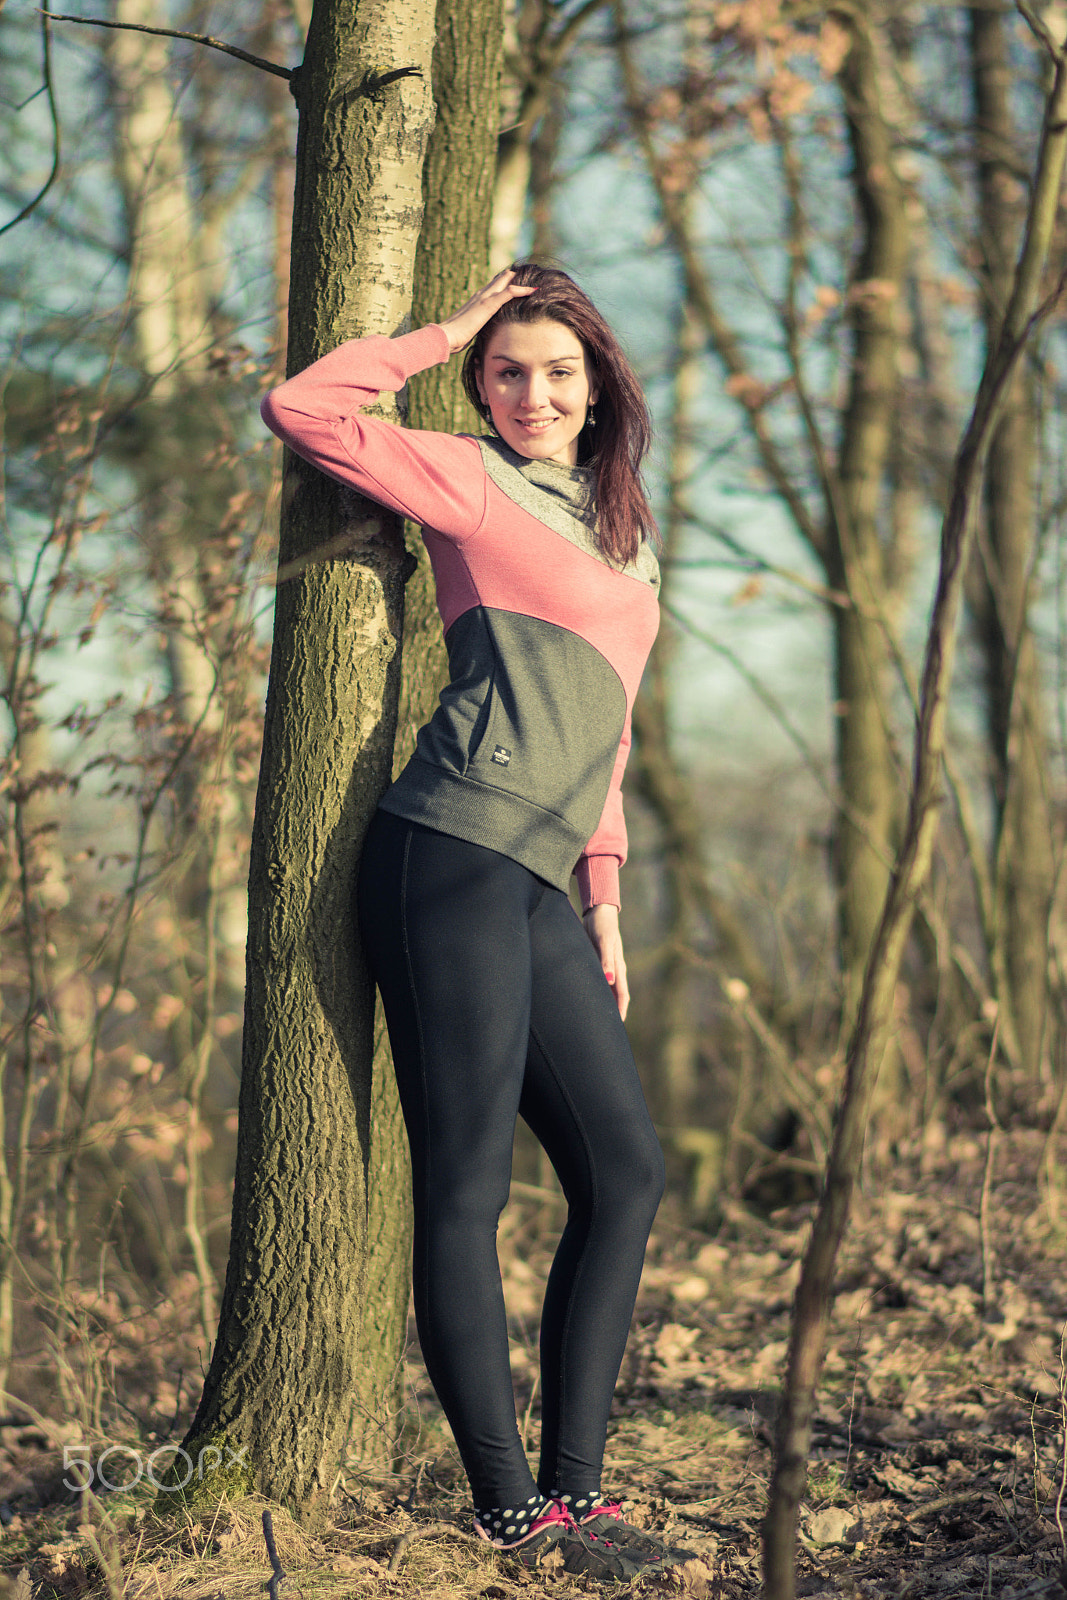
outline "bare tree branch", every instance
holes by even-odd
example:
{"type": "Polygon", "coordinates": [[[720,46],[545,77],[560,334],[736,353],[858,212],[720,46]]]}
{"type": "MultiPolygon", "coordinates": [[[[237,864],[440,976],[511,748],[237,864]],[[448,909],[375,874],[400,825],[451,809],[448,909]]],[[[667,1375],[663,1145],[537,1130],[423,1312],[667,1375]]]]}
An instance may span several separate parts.
{"type": "Polygon", "coordinates": [[[53,158],[50,172],[45,182],[34,198],[23,207],[19,213],[0,228],[0,236],[9,231],[31,214],[50,190],[58,174],[61,155],[61,130],[52,77],[51,54],[51,22],[53,18],[46,3],[40,8],[42,35],[42,60],[43,88],[47,95],[52,126],[53,140],[53,158]]]}
{"type": "Polygon", "coordinates": [[[1044,18],[1025,0],[1016,0],[1016,8],[1036,37],[1048,53],[1054,63],[1058,63],[1064,56],[1064,41],[1056,39],[1044,18]]]}
{"type": "Polygon", "coordinates": [[[793,1312],[789,1352],[763,1536],[766,1600],[794,1600],[797,1518],[806,1478],[817,1387],[833,1295],[834,1272],[860,1167],[870,1099],[889,1042],[900,963],[916,903],[926,886],[937,828],[944,763],[946,721],[964,576],[973,542],[977,507],[989,447],[1015,367],[1039,321],[1053,308],[1067,283],[1066,270],[1050,296],[1037,300],[1053,237],[1067,152],[1067,54],[1061,51],[1047,101],[1025,232],[1010,299],[998,337],[987,358],[970,419],[957,455],[951,493],[942,528],[940,569],[924,660],[908,820],[865,973],[859,1008],[848,1050],[846,1083],[835,1119],[834,1138],[822,1193],[804,1259],[793,1312]]]}
{"type": "MultiPolygon", "coordinates": [[[[700,260],[679,197],[667,181],[647,115],[647,97],[629,46],[631,35],[624,0],[614,0],[618,56],[627,108],[652,180],[664,220],[678,253],[689,296],[711,344],[732,379],[747,377],[748,366],[734,332],[723,319],[700,260]]],[[[741,389],[735,397],[747,414],[760,459],[775,492],[806,542],[825,564],[826,541],[824,532],[811,514],[783,462],[770,429],[761,411],[766,396],[741,389]]]]}
{"type": "Polygon", "coordinates": [[[86,18],[57,13],[52,15],[53,20],[125,30],[181,39],[219,50],[276,76],[291,80],[296,69],[283,67],[209,36],[180,30],[152,27],[141,24],[120,23],[98,18],[86,18]]]}

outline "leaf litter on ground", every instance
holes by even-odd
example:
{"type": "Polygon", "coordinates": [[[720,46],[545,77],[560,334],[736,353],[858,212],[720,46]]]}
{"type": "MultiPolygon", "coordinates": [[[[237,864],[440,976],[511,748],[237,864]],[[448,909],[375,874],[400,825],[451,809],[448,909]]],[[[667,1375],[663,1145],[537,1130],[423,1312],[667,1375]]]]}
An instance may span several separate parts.
{"type": "MultiPolygon", "coordinates": [[[[1000,1141],[986,1237],[978,1225],[984,1146],[970,1134],[947,1140],[941,1152],[898,1150],[887,1174],[870,1170],[840,1260],[798,1544],[798,1595],[910,1600],[975,1596],[1067,1598],[1067,1464],[1060,1340],[1067,1313],[1065,1241],[1038,1193],[1046,1136],[1020,1129],[1000,1141]]],[[[764,1216],[724,1197],[713,1236],[667,1206],[657,1224],[613,1413],[605,1487],[623,1501],[629,1519],[695,1551],[697,1559],[610,1592],[727,1600],[761,1593],[760,1530],[772,1460],[774,1417],[787,1354],[790,1310],[812,1206],[799,1204],[764,1216]]],[[[104,1600],[239,1600],[264,1593],[271,1572],[260,1525],[263,1502],[244,1500],[182,1523],[135,1494],[78,1496],[58,1488],[64,1426],[0,1426],[0,1508],[10,1512],[0,1535],[0,1600],[97,1596],[104,1600]]],[[[311,1532],[274,1507],[275,1537],[285,1573],[280,1600],[451,1597],[569,1596],[601,1588],[548,1567],[532,1574],[472,1536],[462,1472],[413,1340],[407,1368],[408,1403],[399,1455],[388,1472],[343,1472],[328,1522],[311,1532]]],[[[559,1208],[519,1193],[501,1223],[501,1253],[512,1323],[518,1410],[531,1453],[537,1446],[536,1320],[559,1208]]],[[[134,1348],[115,1364],[119,1415],[161,1409],[143,1384],[153,1373],[170,1395],[187,1356],[176,1336],[170,1361],[158,1339],[149,1365],[134,1348]]]]}

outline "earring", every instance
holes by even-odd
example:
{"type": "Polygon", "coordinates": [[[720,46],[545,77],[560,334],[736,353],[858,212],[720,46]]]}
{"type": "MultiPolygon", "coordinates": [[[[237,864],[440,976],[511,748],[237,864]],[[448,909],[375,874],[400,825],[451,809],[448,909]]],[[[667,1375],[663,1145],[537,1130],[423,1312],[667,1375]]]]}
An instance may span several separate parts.
{"type": "Polygon", "coordinates": [[[592,403],[589,404],[586,422],[586,426],[591,430],[596,428],[596,420],[592,403]]]}

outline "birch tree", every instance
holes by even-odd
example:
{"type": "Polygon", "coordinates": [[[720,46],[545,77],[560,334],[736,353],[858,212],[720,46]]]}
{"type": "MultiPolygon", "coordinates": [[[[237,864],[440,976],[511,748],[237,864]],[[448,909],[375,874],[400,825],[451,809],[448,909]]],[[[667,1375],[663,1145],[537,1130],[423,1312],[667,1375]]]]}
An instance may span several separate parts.
{"type": "MultiPolygon", "coordinates": [[[[415,327],[439,320],[467,299],[488,277],[488,241],[496,150],[502,34],[498,0],[437,0],[433,66],[434,124],[423,169],[424,214],[415,257],[412,294],[412,322],[415,327]]],[[[410,1220],[406,1206],[397,1206],[397,1194],[409,1188],[406,1143],[398,1121],[387,1033],[380,1003],[375,1016],[374,1091],[370,1131],[372,1169],[378,1176],[370,1191],[368,1229],[372,1248],[362,1306],[364,1337],[378,1329],[392,1350],[396,1382],[375,1415],[362,1401],[353,1420],[354,1445],[360,1454],[371,1455],[382,1441],[382,1417],[395,1414],[401,1404],[399,1335],[407,1312],[410,1220]]],[[[398,772],[412,751],[416,729],[429,719],[447,675],[447,660],[430,563],[417,529],[407,528],[407,544],[412,566],[404,588],[403,653],[393,770],[398,772]]],[[[453,361],[415,376],[408,388],[408,420],[411,426],[444,431],[478,430],[462,387],[460,362],[453,361]]]]}

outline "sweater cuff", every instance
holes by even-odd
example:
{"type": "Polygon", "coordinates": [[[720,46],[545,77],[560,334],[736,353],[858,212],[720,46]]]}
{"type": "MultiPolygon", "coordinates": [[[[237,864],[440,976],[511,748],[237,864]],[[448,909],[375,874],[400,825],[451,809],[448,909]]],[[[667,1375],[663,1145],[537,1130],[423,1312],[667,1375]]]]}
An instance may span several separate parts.
{"type": "Polygon", "coordinates": [[[596,905],[606,903],[621,908],[619,880],[619,862],[615,856],[583,856],[578,861],[575,870],[583,912],[596,905]]]}
{"type": "Polygon", "coordinates": [[[436,322],[427,322],[425,328],[413,328],[410,333],[396,333],[389,343],[403,345],[403,364],[411,374],[424,372],[428,366],[442,366],[453,353],[445,330],[436,322]]]}
{"type": "Polygon", "coordinates": [[[452,352],[448,335],[439,324],[429,324],[403,337],[416,343],[421,355],[424,346],[426,351],[426,366],[442,364],[449,360],[452,352]]]}

